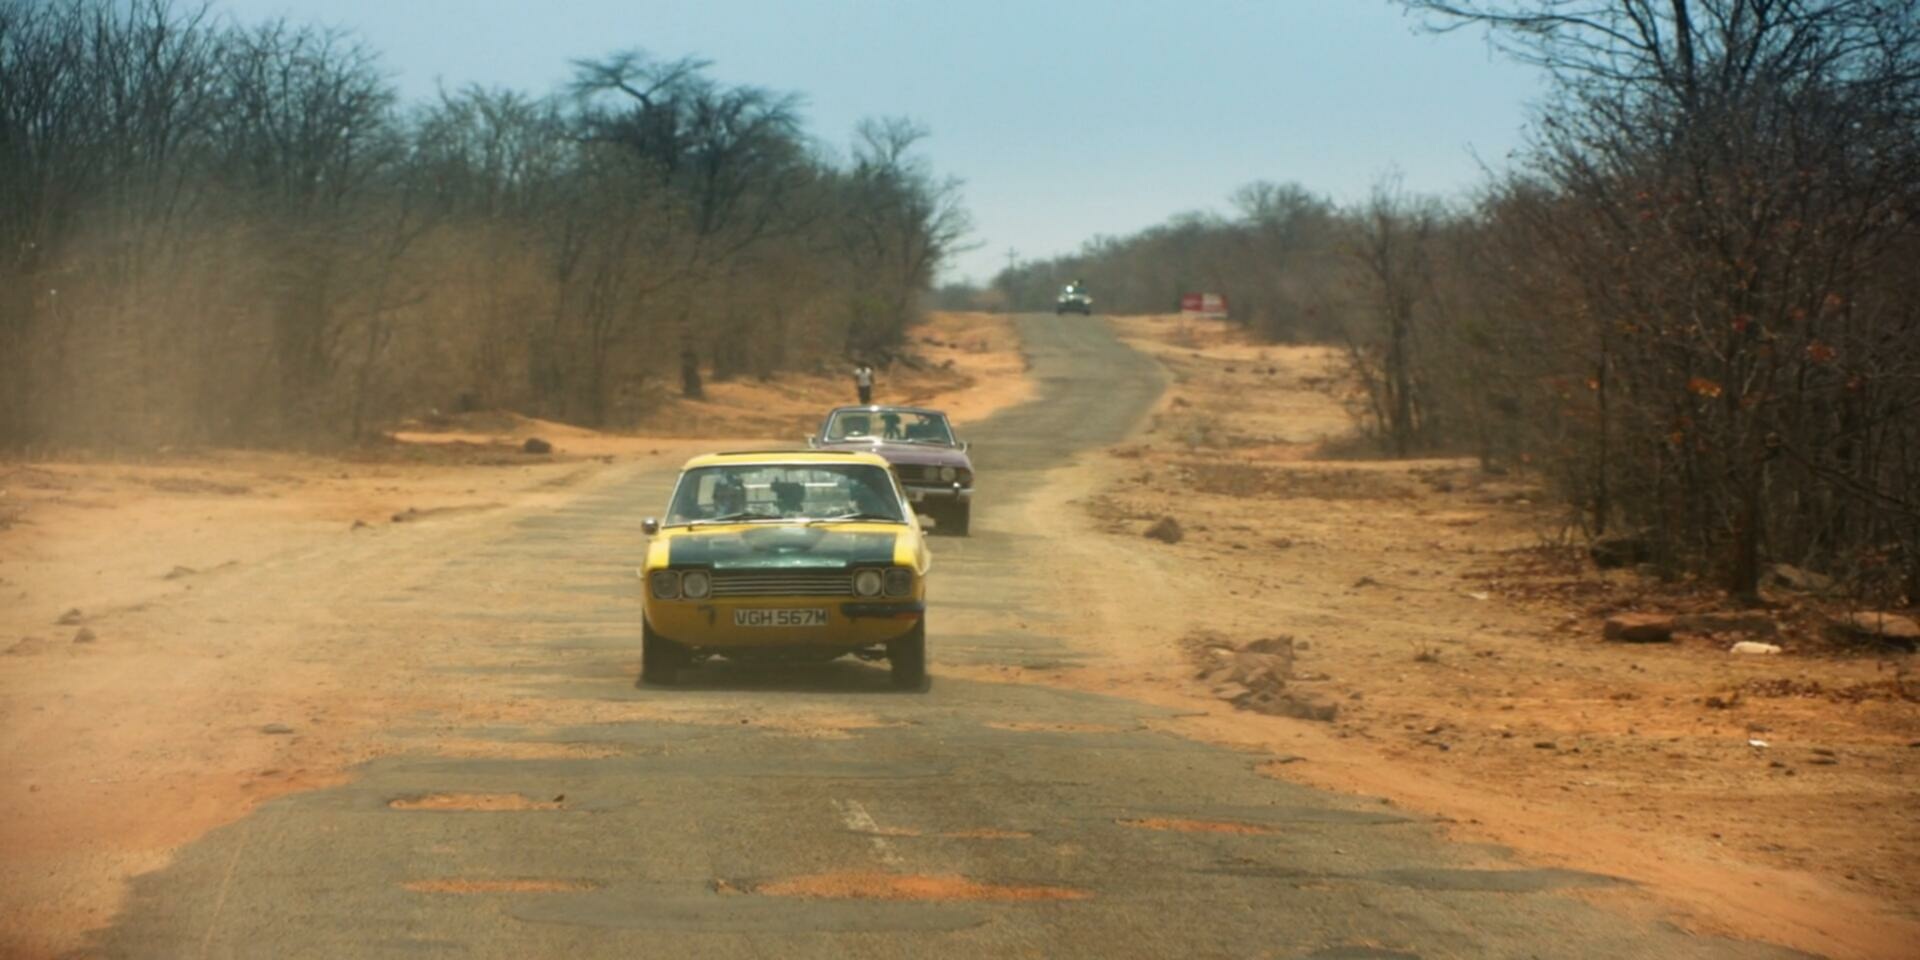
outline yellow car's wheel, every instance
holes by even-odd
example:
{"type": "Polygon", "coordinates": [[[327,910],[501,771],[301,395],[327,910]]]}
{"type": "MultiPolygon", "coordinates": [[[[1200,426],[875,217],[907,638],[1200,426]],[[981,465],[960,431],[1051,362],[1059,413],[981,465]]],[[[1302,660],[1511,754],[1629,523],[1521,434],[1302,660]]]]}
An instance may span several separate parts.
{"type": "Polygon", "coordinates": [[[922,690],[927,686],[925,624],[924,617],[908,634],[887,644],[887,651],[893,686],[899,689],[922,690]]]}
{"type": "Polygon", "coordinates": [[[663,686],[673,685],[677,682],[679,670],[687,665],[688,657],[685,648],[659,635],[643,617],[642,657],[641,678],[643,684],[663,686]]]}

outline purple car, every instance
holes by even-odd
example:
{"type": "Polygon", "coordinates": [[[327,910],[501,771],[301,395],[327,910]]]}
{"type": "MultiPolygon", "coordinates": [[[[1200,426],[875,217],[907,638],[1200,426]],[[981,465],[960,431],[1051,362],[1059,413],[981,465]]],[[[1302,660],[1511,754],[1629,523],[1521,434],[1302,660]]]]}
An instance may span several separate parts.
{"type": "Polygon", "coordinates": [[[973,471],[967,444],[955,435],[945,414],[937,410],[894,406],[867,405],[836,408],[827,415],[817,434],[807,439],[810,447],[817,449],[845,449],[870,451],[888,459],[917,509],[933,517],[938,532],[968,534],[973,486],[973,471]]]}

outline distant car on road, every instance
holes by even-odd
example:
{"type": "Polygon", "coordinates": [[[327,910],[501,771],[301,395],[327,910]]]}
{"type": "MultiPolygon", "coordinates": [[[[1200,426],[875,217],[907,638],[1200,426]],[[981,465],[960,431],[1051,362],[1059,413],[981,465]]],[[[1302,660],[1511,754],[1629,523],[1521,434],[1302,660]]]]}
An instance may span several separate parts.
{"type": "Polygon", "coordinates": [[[892,464],[916,509],[933,517],[936,532],[964,535],[969,533],[974,474],[967,443],[956,436],[946,415],[939,410],[901,406],[867,405],[840,407],[828,413],[816,434],[807,440],[813,449],[871,451],[892,464]]]}
{"type": "Polygon", "coordinates": [[[1083,285],[1076,281],[1065,286],[1056,299],[1056,315],[1063,315],[1069,312],[1075,312],[1085,315],[1091,315],[1093,299],[1086,291],[1083,285]]]}
{"type": "Polygon", "coordinates": [[[825,661],[849,654],[870,660],[887,659],[894,686],[919,690],[926,682],[925,599],[930,557],[918,520],[887,461],[871,453],[843,451],[712,454],[692,459],[683,468],[664,518],[647,518],[642,525],[651,538],[641,575],[643,596],[642,682],[659,685],[675,684],[680,671],[710,656],[754,660],[825,661]]]}

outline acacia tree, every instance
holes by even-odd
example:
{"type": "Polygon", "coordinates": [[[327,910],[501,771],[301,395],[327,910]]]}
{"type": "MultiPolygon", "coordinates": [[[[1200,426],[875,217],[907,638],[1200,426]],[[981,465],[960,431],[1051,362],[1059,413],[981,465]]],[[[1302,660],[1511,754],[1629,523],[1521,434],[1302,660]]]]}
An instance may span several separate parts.
{"type": "Polygon", "coordinates": [[[462,386],[454,389],[454,407],[537,409],[559,394],[558,347],[555,340],[558,299],[548,278],[557,271],[541,255],[564,259],[549,246],[556,234],[551,221],[566,219],[569,183],[574,175],[572,150],[557,101],[506,90],[471,87],[442,95],[416,117],[408,166],[423,183],[427,199],[447,229],[430,246],[433,271],[454,281],[434,287],[434,304],[468,319],[473,349],[456,367],[462,386]]]}
{"type": "Polygon", "coordinates": [[[907,118],[891,117],[864,121],[858,128],[853,166],[844,182],[844,203],[841,213],[846,248],[857,273],[870,278],[872,288],[862,292],[853,307],[846,346],[849,354],[864,355],[897,348],[906,326],[915,314],[914,299],[931,285],[940,262],[957,251],[971,224],[960,202],[958,181],[936,179],[925,161],[912,153],[928,130],[907,118]]]}
{"type": "MultiPolygon", "coordinates": [[[[804,176],[804,157],[798,143],[797,99],[754,87],[724,87],[703,75],[707,62],[691,59],[657,63],[634,51],[599,60],[578,62],[575,90],[584,100],[577,122],[582,139],[628,152],[656,188],[670,199],[686,231],[669,266],[644,290],[643,297],[674,286],[695,286],[724,276],[727,265],[778,230],[792,190],[804,176]]],[[[689,296],[681,296],[675,321],[683,395],[697,398],[703,393],[700,352],[702,323],[709,319],[689,296]]]]}
{"type": "Polygon", "coordinates": [[[212,173],[225,188],[228,201],[252,225],[253,240],[267,255],[254,261],[258,270],[252,280],[272,304],[270,328],[273,362],[256,382],[255,416],[274,415],[271,422],[255,422],[251,429],[264,433],[309,428],[334,414],[320,401],[336,369],[352,299],[361,293],[359,272],[346,263],[355,259],[380,270],[392,265],[394,252],[382,242],[369,249],[365,235],[370,196],[399,158],[393,90],[379,72],[372,52],[341,32],[274,21],[229,34],[218,62],[219,104],[209,128],[212,173]]]}

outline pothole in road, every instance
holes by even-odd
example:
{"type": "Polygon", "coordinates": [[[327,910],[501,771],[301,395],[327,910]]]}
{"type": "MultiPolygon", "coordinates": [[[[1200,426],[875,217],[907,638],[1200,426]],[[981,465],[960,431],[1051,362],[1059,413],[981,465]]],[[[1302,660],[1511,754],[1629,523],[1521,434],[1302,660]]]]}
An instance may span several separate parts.
{"type": "Polygon", "coordinates": [[[438,756],[458,758],[507,759],[606,759],[622,755],[623,751],[618,747],[589,744],[542,741],[504,741],[453,739],[440,741],[432,745],[430,752],[438,756]]]}
{"type": "Polygon", "coordinates": [[[860,831],[874,836],[916,838],[997,840],[1002,839],[1031,839],[1034,835],[1028,831],[993,828],[981,828],[934,832],[930,833],[913,828],[901,827],[877,827],[860,831]]]}
{"type": "Polygon", "coordinates": [[[403,887],[409,891],[430,893],[467,894],[537,892],[580,892],[595,889],[598,885],[590,881],[566,879],[540,878],[488,879],[453,878],[440,878],[404,883],[403,887]]]}
{"type": "Polygon", "coordinates": [[[1034,835],[1028,831],[987,828],[977,829],[950,831],[942,832],[934,836],[945,839],[1030,839],[1034,835]]]}
{"type": "Polygon", "coordinates": [[[1124,732],[1127,728],[1111,725],[1063,722],[988,722],[986,726],[996,729],[1019,732],[1095,733],[1113,733],[1124,732]]]}
{"type": "Polygon", "coordinates": [[[973,901],[1028,902],[1085,900],[1091,897],[1091,893],[1070,887],[984,883],[959,875],[915,875],[846,872],[817,874],[755,884],[745,889],[760,895],[820,899],[853,899],[895,901],[973,901]]]}
{"type": "Polygon", "coordinates": [[[1168,818],[1117,819],[1119,825],[1135,828],[1179,832],[1255,835],[1270,835],[1277,832],[1270,828],[1253,824],[1227,821],[1214,821],[1168,818]]]}
{"type": "Polygon", "coordinates": [[[549,800],[542,800],[517,793],[430,793],[394,798],[387,803],[391,809],[406,811],[473,811],[488,812],[562,809],[565,796],[557,796],[549,800]]]}
{"type": "Polygon", "coordinates": [[[1324,948],[1307,955],[1303,960],[1422,960],[1419,954],[1365,945],[1343,945],[1324,948]]]}

